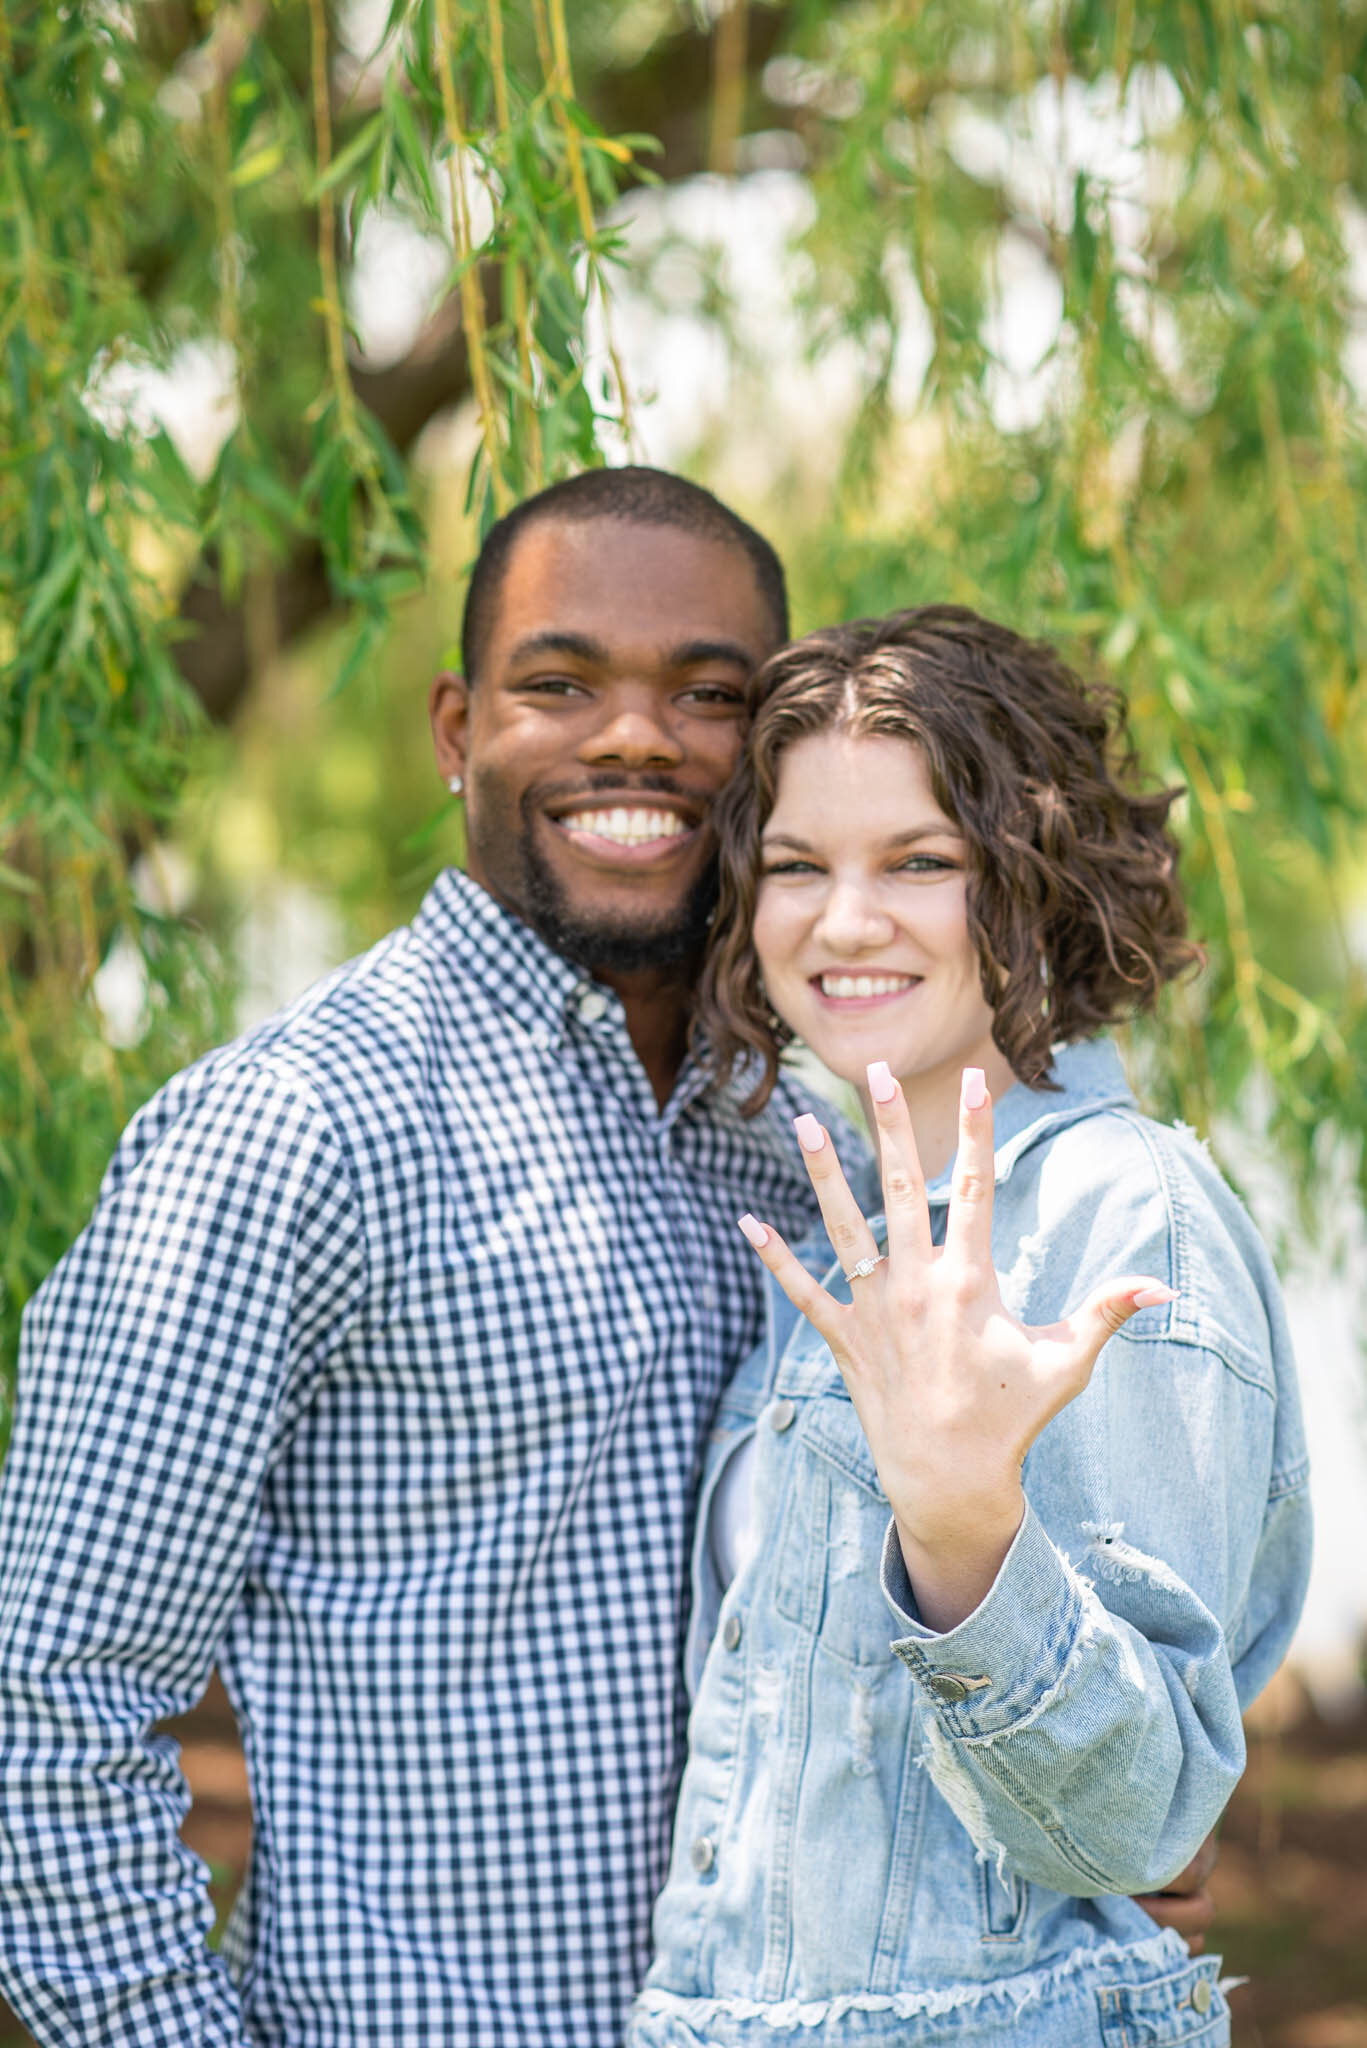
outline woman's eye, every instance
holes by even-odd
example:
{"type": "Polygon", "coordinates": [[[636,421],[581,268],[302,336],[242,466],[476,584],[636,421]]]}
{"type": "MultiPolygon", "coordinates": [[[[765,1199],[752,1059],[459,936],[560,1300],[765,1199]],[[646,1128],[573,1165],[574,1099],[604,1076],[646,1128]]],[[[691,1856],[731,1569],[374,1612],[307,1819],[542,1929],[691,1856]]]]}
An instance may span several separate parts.
{"type": "Polygon", "coordinates": [[[762,869],[762,879],[774,876],[796,874],[811,874],[819,871],[815,863],[798,859],[766,864],[762,869]]]}
{"type": "Polygon", "coordinates": [[[949,873],[955,871],[956,863],[946,858],[925,854],[915,854],[898,864],[897,872],[907,872],[918,874],[949,873]]]}

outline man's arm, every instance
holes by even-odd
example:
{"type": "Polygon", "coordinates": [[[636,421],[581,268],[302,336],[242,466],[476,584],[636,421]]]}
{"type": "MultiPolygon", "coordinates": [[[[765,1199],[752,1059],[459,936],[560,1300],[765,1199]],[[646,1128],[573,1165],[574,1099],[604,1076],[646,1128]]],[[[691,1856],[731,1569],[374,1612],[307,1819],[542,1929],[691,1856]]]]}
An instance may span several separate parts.
{"type": "Polygon", "coordinates": [[[150,1727],[199,1698],[242,1585],[283,1406],[325,1354],[363,1290],[363,1238],[339,1149],[306,1091],[261,1070],[215,1083],[117,1176],[88,1227],[26,1314],[15,1431],[0,1490],[0,1986],[42,2044],[171,2044],[239,2048],[249,2039],[233,1984],[205,1942],[211,1919],[204,1868],[176,1835],[189,1799],[173,1742],[150,1727]]]}
{"type": "Polygon", "coordinates": [[[1138,1895],[1135,1900],[1159,1926],[1171,1928],[1183,1937],[1191,1956],[1204,1952],[1206,1934],[1215,1920],[1215,1904],[1208,1886],[1218,1859],[1217,1835],[1213,1830],[1205,1839],[1196,1855],[1163,1891],[1138,1895]]]}

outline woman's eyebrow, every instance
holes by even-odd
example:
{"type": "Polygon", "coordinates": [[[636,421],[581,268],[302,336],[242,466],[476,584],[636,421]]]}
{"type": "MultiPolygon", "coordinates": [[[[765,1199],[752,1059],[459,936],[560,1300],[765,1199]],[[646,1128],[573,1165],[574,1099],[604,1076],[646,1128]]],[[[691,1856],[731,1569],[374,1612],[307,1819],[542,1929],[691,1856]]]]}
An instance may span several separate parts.
{"type": "MultiPolygon", "coordinates": [[[[928,838],[947,838],[962,839],[963,835],[959,828],[948,821],[914,827],[891,835],[879,844],[886,850],[909,844],[928,838]]],[[[812,843],[796,834],[782,831],[762,833],[761,846],[784,845],[804,851],[812,851],[812,843]]]]}

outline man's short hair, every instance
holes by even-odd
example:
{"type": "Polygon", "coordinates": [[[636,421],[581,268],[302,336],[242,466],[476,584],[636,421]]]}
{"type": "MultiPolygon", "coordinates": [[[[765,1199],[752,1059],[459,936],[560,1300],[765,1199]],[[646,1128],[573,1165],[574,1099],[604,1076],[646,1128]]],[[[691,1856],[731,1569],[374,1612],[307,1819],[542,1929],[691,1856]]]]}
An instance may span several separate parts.
{"type": "Polygon", "coordinates": [[[512,509],[491,527],[472,570],[463,613],[461,647],[463,672],[473,685],[490,637],[503,579],[519,535],[533,524],[548,521],[580,523],[598,519],[667,527],[742,549],[749,558],[759,592],[772,617],[775,647],[790,637],[785,573],[773,547],[755,530],[706,489],[678,475],[641,465],[590,470],[548,486],[512,509]]]}

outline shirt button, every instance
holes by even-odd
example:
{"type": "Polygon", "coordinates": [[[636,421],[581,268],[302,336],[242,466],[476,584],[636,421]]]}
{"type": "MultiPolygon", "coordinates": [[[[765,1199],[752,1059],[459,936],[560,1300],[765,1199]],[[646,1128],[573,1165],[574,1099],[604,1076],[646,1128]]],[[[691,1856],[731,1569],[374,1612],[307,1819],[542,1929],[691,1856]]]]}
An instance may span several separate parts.
{"type": "Polygon", "coordinates": [[[592,988],[580,998],[578,1006],[579,1014],[582,1021],[589,1024],[599,1021],[606,1013],[608,1006],[607,997],[601,992],[592,988]]]}
{"type": "Polygon", "coordinates": [[[714,1865],[716,1852],[714,1842],[710,1837],[701,1836],[692,1845],[691,1858],[694,1869],[700,1874],[706,1874],[714,1865]]]}
{"type": "Polygon", "coordinates": [[[957,1703],[967,1697],[969,1688],[958,1678],[947,1675],[939,1675],[928,1680],[928,1690],[938,1699],[948,1704],[957,1703]]]}
{"type": "Polygon", "coordinates": [[[1212,1988],[1208,1979],[1202,1978],[1197,1981],[1192,1990],[1190,2002],[1195,2011],[1200,2015],[1204,2015],[1210,2008],[1213,1997],[1212,1988]]]}
{"type": "Polygon", "coordinates": [[[723,1626],[722,1639],[725,1647],[729,1650],[735,1650],[740,1643],[743,1631],[740,1617],[733,1613],[727,1617],[723,1626]]]}
{"type": "Polygon", "coordinates": [[[776,1401],[770,1411],[770,1423],[775,1432],[782,1433],[789,1429],[796,1418],[797,1411],[794,1401],[785,1397],[776,1401]]]}

